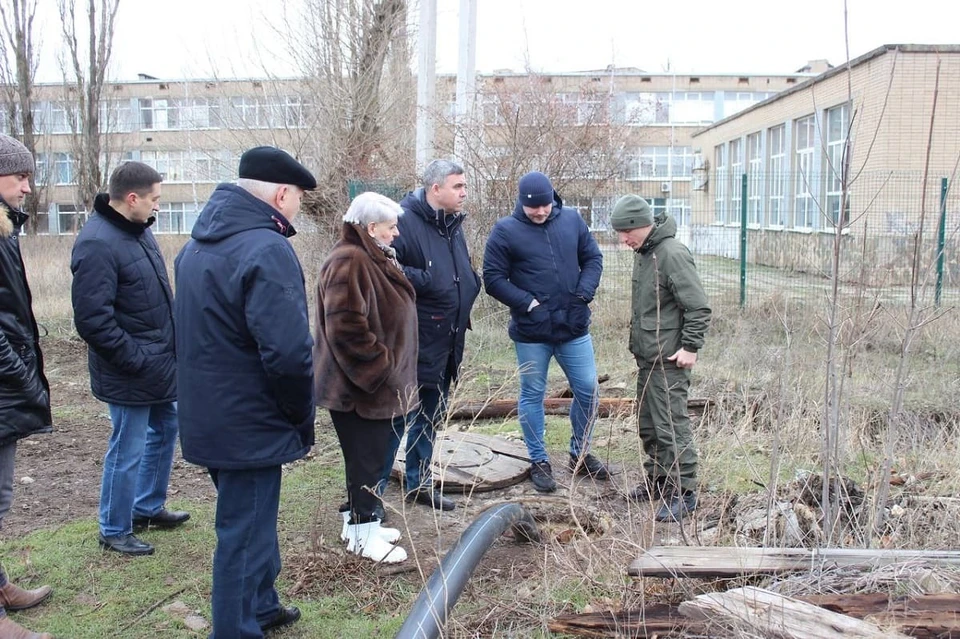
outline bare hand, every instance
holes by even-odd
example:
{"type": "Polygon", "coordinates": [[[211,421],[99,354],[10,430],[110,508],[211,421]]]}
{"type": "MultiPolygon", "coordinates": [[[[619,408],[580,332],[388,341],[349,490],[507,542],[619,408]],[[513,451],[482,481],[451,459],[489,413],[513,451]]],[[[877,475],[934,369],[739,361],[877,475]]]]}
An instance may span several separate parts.
{"type": "Polygon", "coordinates": [[[692,369],[697,361],[697,352],[690,352],[682,348],[680,348],[675,354],[667,358],[668,361],[674,362],[678,368],[685,369],[692,369]]]}

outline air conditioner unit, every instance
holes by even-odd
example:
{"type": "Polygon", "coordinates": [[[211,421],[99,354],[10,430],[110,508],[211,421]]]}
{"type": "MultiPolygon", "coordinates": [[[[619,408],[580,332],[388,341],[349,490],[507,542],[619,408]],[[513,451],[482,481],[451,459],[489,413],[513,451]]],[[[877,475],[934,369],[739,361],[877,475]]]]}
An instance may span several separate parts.
{"type": "Polygon", "coordinates": [[[661,182],[659,190],[663,193],[669,193],[671,190],[671,182],[667,181],[661,182]]]}

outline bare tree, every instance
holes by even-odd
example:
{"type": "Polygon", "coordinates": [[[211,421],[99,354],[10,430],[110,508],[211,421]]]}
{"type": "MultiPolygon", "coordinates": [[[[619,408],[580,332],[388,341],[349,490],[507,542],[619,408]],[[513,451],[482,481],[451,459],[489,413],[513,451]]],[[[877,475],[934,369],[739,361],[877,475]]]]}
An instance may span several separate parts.
{"type": "MultiPolygon", "coordinates": [[[[19,133],[23,143],[33,156],[37,156],[33,102],[34,86],[38,62],[38,49],[35,45],[33,27],[38,0],[3,0],[0,4],[0,19],[2,23],[3,33],[0,39],[0,81],[3,85],[8,123],[13,134],[19,133]]],[[[25,207],[30,216],[31,231],[36,231],[38,209],[41,197],[39,192],[35,173],[29,177],[32,196],[25,201],[25,207]]]]}
{"type": "Polygon", "coordinates": [[[74,98],[68,102],[76,104],[76,114],[71,123],[75,127],[74,146],[79,200],[87,211],[91,210],[94,198],[104,183],[100,160],[103,143],[100,117],[102,97],[112,50],[114,23],[120,0],[87,0],[86,15],[86,31],[78,35],[76,5],[83,0],[57,0],[68,61],[63,62],[63,73],[68,95],[74,98]],[[87,41],[85,53],[80,40],[80,35],[87,35],[87,41]]]}
{"type": "MultiPolygon", "coordinates": [[[[637,147],[638,139],[630,137],[635,127],[628,127],[629,120],[640,115],[617,113],[617,104],[611,92],[585,84],[563,94],[544,77],[531,73],[521,78],[489,83],[481,90],[474,120],[458,128],[457,132],[473,184],[471,199],[472,213],[480,228],[488,229],[496,219],[513,209],[518,179],[528,171],[539,170],[549,175],[558,192],[570,194],[578,190],[585,194],[605,192],[605,188],[624,173],[629,151],[637,147]]],[[[455,125],[450,118],[441,116],[446,129],[453,130],[455,125]]]]}
{"type": "Polygon", "coordinates": [[[304,32],[300,37],[284,36],[310,93],[313,124],[303,147],[303,154],[312,160],[317,170],[320,187],[311,200],[312,208],[321,216],[343,210],[347,194],[347,182],[352,179],[394,178],[400,175],[412,175],[412,131],[414,127],[413,78],[409,67],[410,49],[407,28],[407,0],[304,0],[285,4],[285,24],[301,24],[304,32]]]}

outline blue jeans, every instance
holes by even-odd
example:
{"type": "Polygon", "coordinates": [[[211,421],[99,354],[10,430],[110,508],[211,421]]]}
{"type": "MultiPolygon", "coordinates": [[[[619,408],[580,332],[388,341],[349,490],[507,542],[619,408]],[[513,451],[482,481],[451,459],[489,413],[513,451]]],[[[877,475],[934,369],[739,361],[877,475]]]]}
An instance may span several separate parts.
{"type": "Polygon", "coordinates": [[[431,466],[437,427],[444,419],[450,385],[450,379],[444,379],[439,387],[420,386],[419,391],[420,408],[406,415],[394,417],[392,434],[387,451],[383,478],[380,484],[381,494],[389,478],[404,430],[409,425],[406,442],[404,488],[408,492],[432,487],[432,477],[431,466]]]}
{"type": "Polygon", "coordinates": [[[151,517],[163,509],[166,499],[174,452],[177,442],[178,427],[176,401],[145,406],[131,406],[108,404],[113,428],[104,460],[99,513],[100,532],[105,536],[132,534],[132,520],[134,516],[151,517]]]}
{"type": "Polygon", "coordinates": [[[572,430],[569,453],[577,458],[588,451],[597,412],[598,400],[598,385],[592,338],[588,334],[561,344],[515,342],[520,378],[520,390],[518,406],[519,421],[531,461],[549,461],[544,441],[545,422],[543,401],[546,389],[548,367],[551,357],[555,358],[566,376],[574,396],[570,412],[572,430]]]}
{"type": "Polygon", "coordinates": [[[277,528],[281,483],[281,466],[243,470],[208,469],[218,494],[215,522],[217,545],[214,555],[211,602],[213,627],[209,639],[259,639],[265,635],[259,628],[278,614],[281,608],[278,595],[274,585],[281,568],[277,528]]]}

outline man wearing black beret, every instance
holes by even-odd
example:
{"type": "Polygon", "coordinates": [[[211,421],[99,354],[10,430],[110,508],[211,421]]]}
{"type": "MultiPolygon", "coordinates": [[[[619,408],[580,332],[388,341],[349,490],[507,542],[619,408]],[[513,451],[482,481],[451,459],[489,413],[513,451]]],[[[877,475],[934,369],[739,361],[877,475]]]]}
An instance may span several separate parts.
{"type": "Polygon", "coordinates": [[[314,416],[312,348],[303,271],[288,238],[295,234],[292,222],[299,210],[304,192],[316,188],[315,177],[289,154],[275,147],[256,147],[241,156],[237,184],[219,184],[202,211],[187,242],[175,261],[176,292],[175,313],[178,372],[180,433],[183,456],[189,462],[206,467],[218,491],[212,598],[213,639],[262,636],[264,631],[293,623],[301,616],[297,607],[282,607],[274,583],[281,568],[277,529],[282,464],[304,457],[314,442],[314,416]]]}

